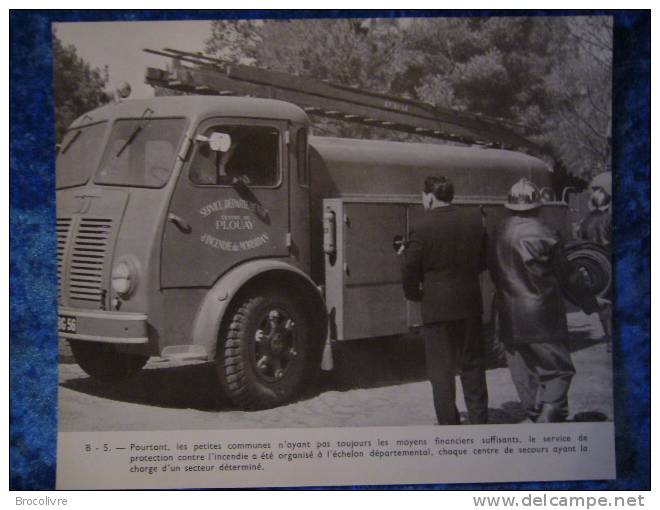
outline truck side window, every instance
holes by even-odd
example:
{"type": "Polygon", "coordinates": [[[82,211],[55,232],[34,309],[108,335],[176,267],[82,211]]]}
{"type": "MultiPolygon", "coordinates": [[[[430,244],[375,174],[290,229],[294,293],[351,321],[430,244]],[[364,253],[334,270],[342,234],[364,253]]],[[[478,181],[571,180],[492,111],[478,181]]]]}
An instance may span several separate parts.
{"type": "Polygon", "coordinates": [[[235,126],[222,125],[212,127],[203,134],[208,136],[214,132],[221,132],[231,135],[231,145],[227,152],[217,152],[211,151],[209,145],[202,142],[198,145],[190,165],[190,178],[193,183],[201,185],[231,185],[239,180],[251,187],[269,187],[278,185],[280,174],[279,169],[280,153],[280,134],[276,128],[264,126],[235,126]]]}
{"type": "Polygon", "coordinates": [[[309,171],[308,158],[307,135],[307,129],[299,129],[297,135],[297,139],[296,143],[297,147],[297,159],[298,179],[299,185],[305,187],[309,186],[309,171]]]}

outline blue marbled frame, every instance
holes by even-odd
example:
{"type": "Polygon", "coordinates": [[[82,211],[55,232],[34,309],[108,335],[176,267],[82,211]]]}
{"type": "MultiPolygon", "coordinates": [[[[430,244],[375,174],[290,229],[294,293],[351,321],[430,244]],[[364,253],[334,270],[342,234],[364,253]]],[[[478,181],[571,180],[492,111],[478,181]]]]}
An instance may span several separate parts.
{"type": "MultiPolygon", "coordinates": [[[[297,17],[452,16],[589,14],[585,12],[457,11],[442,12],[406,11],[277,11],[88,11],[11,11],[10,22],[10,488],[17,490],[54,489],[57,427],[57,407],[56,264],[54,169],[54,126],[52,77],[51,22],[65,21],[156,20],[257,17],[297,17]]],[[[616,330],[614,377],[617,477],[614,481],[480,484],[388,487],[409,489],[424,488],[469,490],[482,489],[530,490],[537,489],[650,490],[650,84],[650,11],[599,11],[614,16],[614,111],[613,122],[615,194],[616,330]]]]}

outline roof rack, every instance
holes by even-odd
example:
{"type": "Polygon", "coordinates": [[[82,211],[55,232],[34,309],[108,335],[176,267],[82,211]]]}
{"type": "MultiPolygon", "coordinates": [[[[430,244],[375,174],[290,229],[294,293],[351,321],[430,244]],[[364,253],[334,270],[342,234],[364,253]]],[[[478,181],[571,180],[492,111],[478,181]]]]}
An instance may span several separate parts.
{"type": "Polygon", "coordinates": [[[203,55],[169,48],[161,50],[144,49],[145,52],[171,58],[174,64],[171,70],[148,67],[146,71],[145,82],[153,86],[195,94],[226,96],[234,95],[278,99],[296,104],[310,115],[383,128],[465,144],[519,150],[535,154],[543,153],[538,146],[517,132],[522,127],[506,121],[437,107],[421,102],[303,77],[229,62],[203,55]]]}

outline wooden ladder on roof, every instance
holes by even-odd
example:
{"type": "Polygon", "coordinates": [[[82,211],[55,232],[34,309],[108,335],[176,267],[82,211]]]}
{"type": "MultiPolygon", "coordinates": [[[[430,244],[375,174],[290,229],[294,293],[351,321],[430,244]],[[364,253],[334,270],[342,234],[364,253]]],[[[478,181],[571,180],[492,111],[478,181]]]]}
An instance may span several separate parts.
{"type": "Polygon", "coordinates": [[[311,116],[323,117],[410,133],[464,144],[516,150],[538,155],[542,154],[541,148],[518,133],[522,128],[506,121],[437,107],[421,102],[334,84],[324,81],[229,62],[199,54],[165,48],[161,50],[144,49],[145,52],[171,58],[174,64],[170,70],[149,67],[146,71],[145,82],[151,86],[201,95],[234,96],[248,96],[283,100],[297,105],[311,116]]]}

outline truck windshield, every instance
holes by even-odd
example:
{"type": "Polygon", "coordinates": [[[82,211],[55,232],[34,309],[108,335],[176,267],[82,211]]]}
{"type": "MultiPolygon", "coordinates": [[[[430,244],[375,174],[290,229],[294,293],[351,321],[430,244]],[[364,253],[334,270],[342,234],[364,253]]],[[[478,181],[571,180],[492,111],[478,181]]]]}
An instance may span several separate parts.
{"type": "Polygon", "coordinates": [[[95,179],[96,183],[128,186],[157,188],[162,186],[168,181],[175,159],[180,140],[184,131],[185,119],[180,118],[168,119],[146,119],[117,120],[114,125],[98,171],[95,179]]]}
{"type": "Polygon", "coordinates": [[[56,185],[57,189],[84,185],[88,180],[98,159],[107,125],[106,121],[95,124],[69,130],[65,135],[62,141],[56,162],[56,185]]]}

